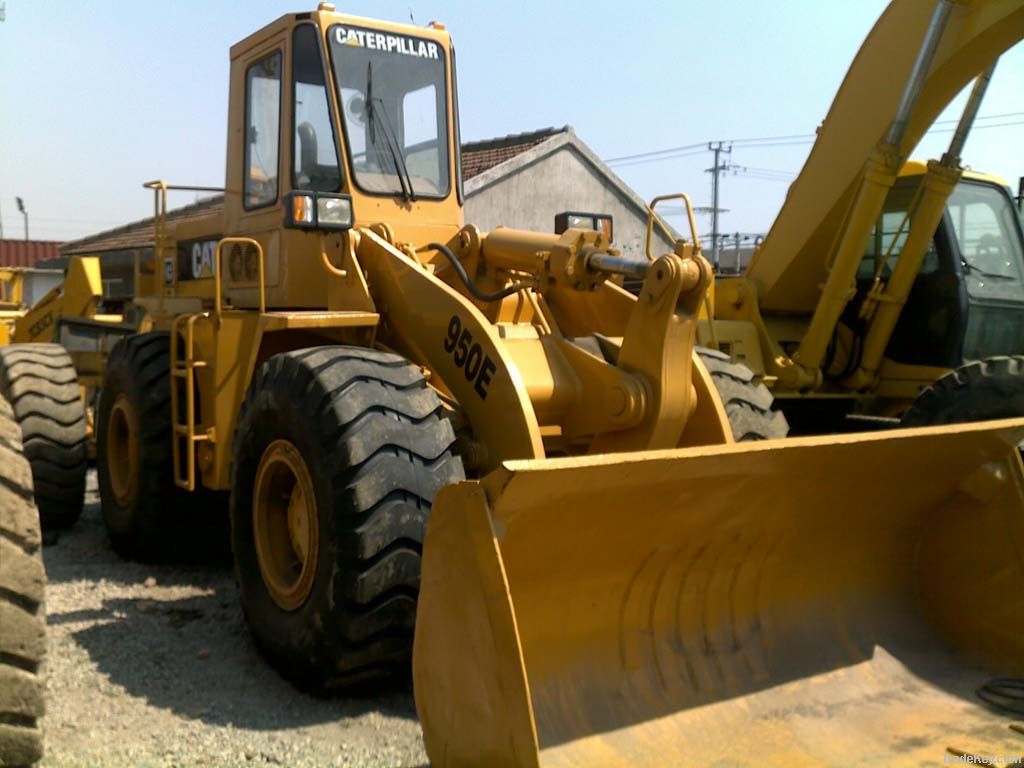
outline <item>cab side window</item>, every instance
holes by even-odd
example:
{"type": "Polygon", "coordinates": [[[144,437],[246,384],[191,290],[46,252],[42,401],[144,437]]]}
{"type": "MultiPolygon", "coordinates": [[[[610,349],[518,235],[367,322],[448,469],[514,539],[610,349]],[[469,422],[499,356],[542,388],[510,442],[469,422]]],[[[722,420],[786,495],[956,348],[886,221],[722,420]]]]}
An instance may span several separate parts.
{"type": "Polygon", "coordinates": [[[317,30],[313,24],[297,26],[293,34],[292,64],[294,109],[293,114],[293,168],[292,185],[294,189],[334,192],[341,188],[341,178],[317,30]]]}
{"type": "Polygon", "coordinates": [[[279,140],[281,87],[281,52],[276,52],[264,57],[250,65],[246,73],[246,111],[244,179],[244,208],[251,209],[273,204],[278,198],[279,140]]]}

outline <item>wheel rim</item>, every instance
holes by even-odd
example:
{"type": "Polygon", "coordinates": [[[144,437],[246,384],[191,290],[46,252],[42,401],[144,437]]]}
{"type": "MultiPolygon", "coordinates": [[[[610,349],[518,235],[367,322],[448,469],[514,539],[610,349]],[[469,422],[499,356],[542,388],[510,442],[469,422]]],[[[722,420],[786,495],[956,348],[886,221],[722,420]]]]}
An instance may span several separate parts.
{"type": "Polygon", "coordinates": [[[300,607],[307,599],[312,589],[317,564],[319,532],[316,500],[309,472],[298,450],[288,440],[276,440],[265,449],[257,470],[253,502],[253,522],[257,559],[264,584],[275,603],[284,610],[291,611],[300,607]]]}
{"type": "Polygon", "coordinates": [[[128,397],[122,393],[117,396],[111,410],[108,422],[107,445],[107,468],[112,491],[119,506],[128,507],[135,500],[137,484],[137,420],[134,407],[128,397]]]}

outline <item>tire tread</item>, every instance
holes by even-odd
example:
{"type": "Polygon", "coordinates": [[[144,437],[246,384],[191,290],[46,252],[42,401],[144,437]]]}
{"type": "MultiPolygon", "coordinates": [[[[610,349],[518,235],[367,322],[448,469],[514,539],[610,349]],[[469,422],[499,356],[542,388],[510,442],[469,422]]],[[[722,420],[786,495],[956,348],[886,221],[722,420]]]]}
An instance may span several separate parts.
{"type": "Polygon", "coordinates": [[[84,502],[87,450],[87,422],[76,370],[67,351],[58,344],[13,344],[0,349],[0,394],[9,401],[22,433],[22,443],[34,477],[36,503],[44,527],[69,527],[80,517],[84,502]]]}
{"type": "Polygon", "coordinates": [[[785,438],[789,429],[784,413],[773,409],[774,398],[766,386],[756,378],[752,370],[723,352],[703,347],[696,347],[697,353],[712,377],[729,419],[735,441],[748,441],[785,438]]]}
{"type": "MultiPolygon", "coordinates": [[[[238,488],[240,467],[253,467],[260,461],[247,435],[268,392],[309,408],[314,437],[330,473],[333,538],[336,543],[336,561],[331,589],[335,606],[325,624],[337,631],[329,646],[314,654],[321,667],[288,653],[285,639],[261,635],[262,627],[252,626],[259,645],[283,674],[301,687],[323,689],[343,687],[381,675],[390,676],[409,664],[424,530],[433,498],[443,486],[465,478],[461,460],[454,454],[455,436],[437,395],[428,388],[420,370],[398,355],[371,349],[335,346],[310,348],[278,355],[265,362],[256,375],[241,413],[236,436],[233,487],[238,488]]],[[[231,510],[234,527],[238,513],[234,493],[231,510]]],[[[246,599],[246,574],[237,573],[246,599]]]]}
{"type": "Polygon", "coordinates": [[[44,713],[45,607],[44,597],[46,574],[42,559],[40,521],[33,499],[32,472],[28,460],[19,453],[20,432],[13,409],[6,400],[0,397],[0,765],[30,765],[42,757],[42,733],[39,722],[44,713]]]}

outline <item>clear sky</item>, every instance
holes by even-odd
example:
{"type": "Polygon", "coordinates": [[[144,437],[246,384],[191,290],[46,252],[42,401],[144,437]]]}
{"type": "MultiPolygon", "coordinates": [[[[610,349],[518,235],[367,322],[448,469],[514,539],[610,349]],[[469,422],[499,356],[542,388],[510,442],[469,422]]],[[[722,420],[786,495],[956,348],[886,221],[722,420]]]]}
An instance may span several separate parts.
{"type": "MultiPolygon", "coordinates": [[[[886,3],[882,0],[677,0],[662,2],[565,2],[540,0],[494,3],[459,0],[358,0],[336,3],[343,12],[397,21],[442,21],[453,34],[458,51],[463,139],[473,140],[567,124],[604,159],[712,140],[809,134],[824,117],[851,59],[886,3]]],[[[313,9],[316,3],[273,0],[142,3],[3,0],[7,19],[0,23],[0,211],[4,237],[22,237],[22,219],[15,207],[15,195],[25,199],[33,238],[71,239],[150,214],[153,201],[141,182],[160,177],[172,183],[222,186],[224,177],[229,46],[284,13],[313,9]]],[[[965,162],[1015,182],[1024,172],[1024,46],[1005,53],[981,111],[986,129],[975,130],[964,153],[965,162]]],[[[791,146],[734,149],[731,160],[738,165],[783,173],[745,172],[723,180],[724,231],[767,231],[811,145],[791,146]]],[[[667,191],[690,191],[696,205],[708,205],[710,153],[614,167],[645,198],[667,191]]],[[[925,138],[916,156],[938,156],[950,135],[937,132],[925,138]]],[[[185,204],[193,198],[184,193],[171,204],[185,204]]]]}

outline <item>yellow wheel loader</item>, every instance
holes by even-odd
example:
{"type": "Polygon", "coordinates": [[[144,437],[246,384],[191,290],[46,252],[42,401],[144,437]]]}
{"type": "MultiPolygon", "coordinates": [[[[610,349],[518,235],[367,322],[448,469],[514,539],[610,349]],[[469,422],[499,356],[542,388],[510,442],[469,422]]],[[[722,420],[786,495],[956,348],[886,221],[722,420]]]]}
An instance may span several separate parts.
{"type": "MultiPolygon", "coordinates": [[[[718,364],[704,365],[694,346],[711,274],[691,221],[691,238],[641,264],[622,259],[601,232],[570,229],[559,235],[498,228],[488,233],[463,222],[454,49],[448,31],[344,16],[323,2],[316,11],[285,15],[231,48],[224,213],[167,224],[168,183],[150,182],[156,201],[154,259],[139,272],[159,277],[134,298],[153,330],[121,339],[107,360],[97,419],[97,458],[104,520],[115,548],[127,557],[157,557],[202,496],[228,493],[234,565],[248,626],[266,657],[303,689],[327,690],[402,672],[410,660],[427,750],[434,766],[939,763],[953,750],[1009,754],[1021,743],[1008,718],[975,697],[975,688],[1002,695],[997,678],[1024,674],[1024,613],[1018,588],[1024,574],[1024,468],[1015,446],[1024,436],[1024,419],[826,438],[738,442],[710,369],[718,364]],[[608,279],[620,273],[644,278],[638,297],[608,279]]],[[[955,42],[975,52],[949,80],[964,83],[1024,27],[1022,3],[962,3],[950,17],[955,42]]],[[[912,22],[923,3],[897,2],[912,22]]]]}
{"type": "Polygon", "coordinates": [[[858,53],[818,133],[817,141],[773,226],[742,277],[717,280],[712,323],[702,325],[698,338],[746,364],[768,385],[796,435],[877,426],[919,426],[1024,415],[1024,230],[1007,184],[994,176],[963,171],[960,156],[1001,52],[1019,40],[1020,11],[1016,2],[894,2],[887,8],[858,53]],[[947,152],[928,163],[906,161],[916,144],[954,95],[975,80],[947,152]]]}
{"type": "Polygon", "coordinates": [[[30,307],[23,306],[24,274],[10,274],[6,319],[0,316],[0,324],[7,323],[0,341],[0,395],[10,402],[15,417],[21,428],[25,454],[31,464],[39,513],[46,528],[70,527],[79,517],[84,501],[86,466],[91,431],[89,420],[92,402],[101,382],[105,358],[118,337],[136,331],[135,325],[125,325],[121,315],[104,312],[99,258],[74,256],[70,261],[63,280],[30,307]]]}

